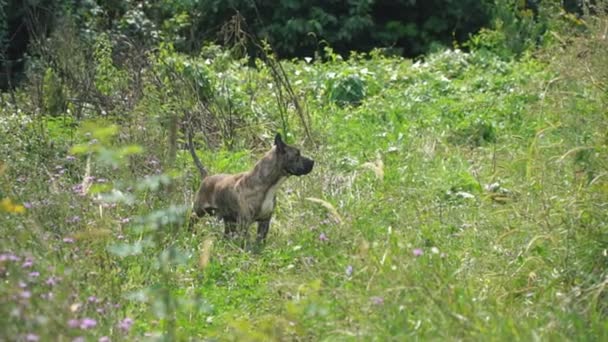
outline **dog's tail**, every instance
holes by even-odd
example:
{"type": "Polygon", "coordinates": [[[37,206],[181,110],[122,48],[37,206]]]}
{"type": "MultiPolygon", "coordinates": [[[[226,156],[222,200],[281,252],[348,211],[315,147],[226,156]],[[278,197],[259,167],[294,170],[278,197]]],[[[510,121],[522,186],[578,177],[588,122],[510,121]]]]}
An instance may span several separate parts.
{"type": "Polygon", "coordinates": [[[197,168],[198,168],[201,175],[201,179],[204,179],[208,174],[207,170],[206,169],[203,165],[198,156],[196,153],[193,142],[193,139],[191,130],[188,130],[187,134],[188,144],[188,148],[195,164],[197,168]]]}

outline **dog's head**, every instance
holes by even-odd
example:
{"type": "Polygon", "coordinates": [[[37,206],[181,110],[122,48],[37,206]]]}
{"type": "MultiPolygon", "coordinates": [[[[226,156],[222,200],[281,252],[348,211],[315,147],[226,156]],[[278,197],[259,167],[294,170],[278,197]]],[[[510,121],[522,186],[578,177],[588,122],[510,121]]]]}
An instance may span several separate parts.
{"type": "Polygon", "coordinates": [[[281,135],[277,134],[275,137],[275,143],[277,156],[285,172],[286,172],[290,175],[294,175],[298,176],[305,175],[311,172],[314,165],[314,160],[301,155],[299,149],[298,149],[283,142],[281,135]]]}

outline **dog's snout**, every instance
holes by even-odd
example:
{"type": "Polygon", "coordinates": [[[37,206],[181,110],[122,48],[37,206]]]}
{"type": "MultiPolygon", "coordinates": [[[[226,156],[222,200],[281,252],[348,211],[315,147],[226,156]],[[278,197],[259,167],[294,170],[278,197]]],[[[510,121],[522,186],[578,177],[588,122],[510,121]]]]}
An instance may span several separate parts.
{"type": "Polygon", "coordinates": [[[309,162],[309,167],[308,165],[309,170],[312,170],[314,166],[314,160],[311,159],[309,162]]]}
{"type": "Polygon", "coordinates": [[[305,174],[307,174],[311,172],[313,168],[314,164],[314,160],[310,159],[306,159],[304,165],[305,170],[305,174]]]}

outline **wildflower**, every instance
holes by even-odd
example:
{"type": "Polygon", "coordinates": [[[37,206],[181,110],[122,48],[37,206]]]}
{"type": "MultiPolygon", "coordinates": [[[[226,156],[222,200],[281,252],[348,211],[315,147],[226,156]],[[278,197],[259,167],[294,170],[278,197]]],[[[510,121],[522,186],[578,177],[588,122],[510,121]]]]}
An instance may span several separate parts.
{"type": "Polygon", "coordinates": [[[91,303],[95,303],[99,302],[98,298],[94,296],[90,296],[89,295],[88,300],[91,303]]]}
{"type": "Polygon", "coordinates": [[[329,240],[325,233],[321,233],[319,236],[319,240],[323,242],[329,241],[329,240]]]}
{"type": "Polygon", "coordinates": [[[82,304],[80,303],[74,303],[70,305],[70,310],[71,312],[75,312],[79,311],[82,306],[82,304]]]}
{"type": "Polygon", "coordinates": [[[127,317],[118,323],[118,328],[124,332],[127,333],[130,329],[133,323],[133,321],[131,318],[127,317]]]}
{"type": "Polygon", "coordinates": [[[70,237],[65,237],[64,239],[63,237],[63,242],[66,243],[74,243],[74,239],[70,237]]]}
{"type": "Polygon", "coordinates": [[[58,282],[58,278],[54,277],[56,276],[50,276],[45,282],[47,285],[52,286],[56,285],[58,282]]]}
{"type": "Polygon", "coordinates": [[[348,265],[345,270],[346,275],[347,277],[351,277],[353,272],[353,267],[350,265],[348,265]]]}
{"type": "Polygon", "coordinates": [[[23,204],[23,208],[24,207],[27,209],[31,209],[33,206],[31,202],[24,202],[23,204]]]}
{"type": "Polygon", "coordinates": [[[127,217],[125,218],[120,219],[120,223],[128,223],[130,222],[130,218],[127,217]]]}
{"type": "Polygon", "coordinates": [[[18,286],[21,288],[25,288],[27,287],[27,283],[24,283],[26,282],[20,280],[18,283],[18,286]]]}
{"type": "Polygon", "coordinates": [[[28,257],[22,265],[22,268],[30,268],[33,264],[33,259],[28,257]]]}
{"type": "Polygon", "coordinates": [[[90,329],[95,327],[97,324],[96,320],[89,318],[83,318],[80,322],[80,323],[79,327],[84,330],[90,329]]]}
{"type": "Polygon", "coordinates": [[[67,156],[66,157],[66,161],[72,161],[76,160],[76,157],[69,155],[67,156]]]}
{"type": "Polygon", "coordinates": [[[435,254],[439,254],[440,251],[439,250],[437,247],[432,247],[431,250],[432,253],[435,254]]]}
{"type": "Polygon", "coordinates": [[[19,261],[20,259],[19,257],[11,253],[4,253],[0,254],[0,262],[9,261],[19,261]]]}
{"type": "Polygon", "coordinates": [[[31,333],[28,333],[25,338],[26,341],[31,342],[39,341],[39,336],[35,334],[31,333]]]}
{"type": "Polygon", "coordinates": [[[417,257],[422,256],[424,253],[422,249],[420,248],[415,248],[413,251],[413,255],[417,257]]]}
{"type": "Polygon", "coordinates": [[[84,342],[86,341],[84,337],[80,336],[75,338],[71,341],[74,342],[84,342]]]}
{"type": "Polygon", "coordinates": [[[370,298],[371,302],[375,305],[381,305],[385,302],[384,301],[383,297],[375,296],[370,298]]]}
{"type": "Polygon", "coordinates": [[[68,326],[71,328],[76,328],[80,326],[80,320],[76,319],[70,319],[68,322],[68,326]]]}
{"type": "Polygon", "coordinates": [[[107,336],[103,336],[99,338],[98,341],[99,342],[109,342],[111,341],[109,337],[107,336]]]}
{"type": "Polygon", "coordinates": [[[29,274],[30,277],[35,278],[39,276],[40,274],[39,272],[35,271],[31,272],[29,274]]]}
{"type": "Polygon", "coordinates": [[[20,293],[20,297],[24,299],[29,299],[31,296],[31,292],[27,290],[25,290],[20,293]]]}
{"type": "Polygon", "coordinates": [[[85,193],[84,188],[82,183],[80,183],[73,186],[72,187],[72,192],[79,195],[85,195],[85,193]]]}

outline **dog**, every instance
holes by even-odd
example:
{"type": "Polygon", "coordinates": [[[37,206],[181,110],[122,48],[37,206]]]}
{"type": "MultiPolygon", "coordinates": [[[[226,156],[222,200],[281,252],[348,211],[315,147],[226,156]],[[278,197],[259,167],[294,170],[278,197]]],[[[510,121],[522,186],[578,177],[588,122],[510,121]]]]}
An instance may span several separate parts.
{"type": "Polygon", "coordinates": [[[193,204],[193,210],[190,222],[190,230],[198,218],[208,215],[214,215],[222,219],[224,223],[224,236],[229,237],[235,237],[257,221],[257,236],[256,241],[260,243],[264,242],[268,233],[271,219],[276,205],[276,192],[283,182],[290,176],[301,176],[309,174],[312,170],[314,165],[314,160],[300,154],[300,150],[285,143],[280,134],[276,134],[273,147],[261,158],[251,170],[237,174],[219,174],[208,176],[207,171],[200,161],[193,146],[191,133],[188,137],[189,150],[196,165],[200,172],[202,181],[193,204]]]}

